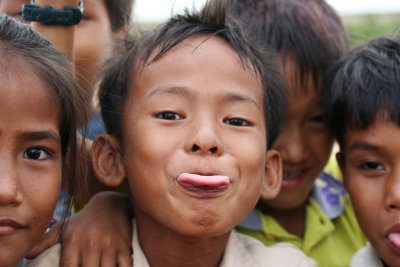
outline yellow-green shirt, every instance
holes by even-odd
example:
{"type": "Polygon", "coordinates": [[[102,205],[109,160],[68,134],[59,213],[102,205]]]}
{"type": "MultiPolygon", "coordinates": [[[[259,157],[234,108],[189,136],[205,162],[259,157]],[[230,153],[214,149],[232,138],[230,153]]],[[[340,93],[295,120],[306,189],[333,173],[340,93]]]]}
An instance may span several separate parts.
{"type": "Polygon", "coordinates": [[[280,242],[287,242],[292,244],[303,250],[306,254],[316,260],[320,267],[341,267],[348,266],[352,257],[360,248],[364,247],[367,241],[361,230],[357,221],[350,201],[340,181],[326,173],[322,173],[315,183],[313,191],[308,200],[306,211],[306,218],[304,239],[289,233],[272,217],[255,210],[236,228],[238,232],[252,236],[260,240],[266,245],[271,245],[280,242]]]}

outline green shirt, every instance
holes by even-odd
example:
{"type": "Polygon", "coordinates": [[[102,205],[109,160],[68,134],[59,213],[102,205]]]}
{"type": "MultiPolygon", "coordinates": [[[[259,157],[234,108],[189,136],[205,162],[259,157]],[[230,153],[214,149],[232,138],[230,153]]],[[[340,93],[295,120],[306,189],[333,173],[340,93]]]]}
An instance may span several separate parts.
{"type": "Polygon", "coordinates": [[[357,221],[350,201],[340,182],[328,174],[323,173],[324,177],[317,179],[313,191],[308,200],[306,211],[306,218],[304,239],[289,233],[272,217],[264,214],[257,210],[254,210],[245,221],[240,224],[236,229],[237,231],[254,237],[260,240],[267,245],[271,245],[280,242],[287,242],[292,244],[303,250],[307,255],[316,260],[320,267],[341,267],[348,266],[352,257],[360,248],[364,247],[367,241],[360,228],[357,221]],[[315,192],[321,193],[318,197],[315,192]],[[321,195],[325,197],[322,200],[321,195]]]}

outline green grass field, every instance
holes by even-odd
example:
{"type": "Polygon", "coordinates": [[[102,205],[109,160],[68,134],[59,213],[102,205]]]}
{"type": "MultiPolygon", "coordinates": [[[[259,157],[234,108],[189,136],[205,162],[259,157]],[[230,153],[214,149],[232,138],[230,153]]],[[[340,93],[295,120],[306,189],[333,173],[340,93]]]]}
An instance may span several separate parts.
{"type": "Polygon", "coordinates": [[[400,14],[381,14],[377,15],[370,15],[348,16],[342,16],[343,21],[346,28],[349,34],[350,46],[353,47],[366,42],[378,36],[383,35],[394,34],[396,30],[400,31],[400,14]]]}

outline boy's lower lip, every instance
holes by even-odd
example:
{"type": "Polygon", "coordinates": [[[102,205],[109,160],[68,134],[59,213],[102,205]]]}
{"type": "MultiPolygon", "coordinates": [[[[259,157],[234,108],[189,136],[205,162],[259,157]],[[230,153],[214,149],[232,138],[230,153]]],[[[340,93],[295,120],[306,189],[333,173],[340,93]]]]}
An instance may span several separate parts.
{"type": "Polygon", "coordinates": [[[285,188],[290,188],[299,186],[304,180],[306,172],[307,171],[300,171],[293,174],[287,175],[284,174],[283,176],[282,183],[282,187],[285,188]]]}
{"type": "Polygon", "coordinates": [[[230,180],[229,177],[220,175],[202,175],[186,173],[183,173],[177,177],[177,183],[184,189],[193,193],[208,196],[214,195],[222,192],[229,188],[230,184],[230,180]]]}

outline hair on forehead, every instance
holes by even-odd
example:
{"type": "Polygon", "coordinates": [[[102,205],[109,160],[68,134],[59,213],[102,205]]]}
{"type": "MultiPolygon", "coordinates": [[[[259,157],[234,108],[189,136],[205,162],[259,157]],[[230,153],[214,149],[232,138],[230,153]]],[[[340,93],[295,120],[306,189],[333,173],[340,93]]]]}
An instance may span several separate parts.
{"type": "Polygon", "coordinates": [[[248,39],[243,30],[227,13],[228,4],[226,0],[211,0],[206,2],[205,6],[200,12],[187,10],[181,15],[176,15],[160,26],[139,36],[132,36],[125,41],[120,55],[109,62],[108,67],[105,71],[98,95],[104,121],[108,133],[115,135],[121,140],[122,127],[121,121],[124,105],[142,68],[146,65],[156,61],[177,45],[188,38],[194,36],[216,37],[226,41],[234,50],[240,59],[244,67],[254,70],[255,78],[261,81],[264,98],[264,108],[267,128],[268,146],[270,146],[276,138],[280,129],[280,124],[283,117],[285,100],[283,86],[278,74],[277,68],[271,52],[264,47],[258,47],[248,39]]]}
{"type": "Polygon", "coordinates": [[[344,138],[346,130],[351,129],[366,129],[379,119],[395,123],[400,127],[400,42],[398,38],[388,37],[380,37],[367,44],[354,49],[347,55],[333,66],[327,74],[325,85],[326,89],[324,93],[323,101],[323,105],[326,112],[326,119],[340,145],[344,145],[344,138]]]}

